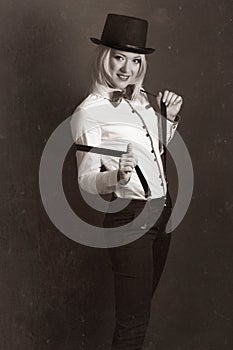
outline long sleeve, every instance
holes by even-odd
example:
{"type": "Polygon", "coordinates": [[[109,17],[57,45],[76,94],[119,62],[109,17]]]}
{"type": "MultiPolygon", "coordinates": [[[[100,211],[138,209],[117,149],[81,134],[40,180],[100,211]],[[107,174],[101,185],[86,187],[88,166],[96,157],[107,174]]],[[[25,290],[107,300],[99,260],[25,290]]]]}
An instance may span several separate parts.
{"type": "Polygon", "coordinates": [[[167,119],[167,143],[169,143],[173,137],[177,128],[178,124],[180,120],[180,118],[178,115],[175,120],[176,121],[171,121],[167,119]]]}
{"type": "MultiPolygon", "coordinates": [[[[81,187],[86,191],[90,193],[97,194],[97,193],[104,194],[110,193],[116,190],[117,183],[117,177],[118,169],[103,171],[105,172],[100,172],[102,164],[100,155],[93,153],[88,153],[77,151],[76,155],[78,171],[78,182],[81,187]]],[[[101,145],[101,128],[99,124],[90,116],[86,110],[82,108],[78,108],[74,113],[71,122],[71,130],[73,138],[75,143],[79,144],[92,146],[97,147],[101,145]]]]}
{"type": "MultiPolygon", "coordinates": [[[[174,121],[172,121],[168,119],[166,121],[166,143],[168,144],[172,139],[173,138],[179,122],[180,121],[180,117],[178,115],[174,121]]],[[[158,127],[159,131],[158,132],[160,143],[160,154],[164,153],[163,152],[163,147],[162,143],[163,137],[162,124],[162,120],[163,116],[161,114],[155,113],[157,114],[158,122],[158,127]]]]}

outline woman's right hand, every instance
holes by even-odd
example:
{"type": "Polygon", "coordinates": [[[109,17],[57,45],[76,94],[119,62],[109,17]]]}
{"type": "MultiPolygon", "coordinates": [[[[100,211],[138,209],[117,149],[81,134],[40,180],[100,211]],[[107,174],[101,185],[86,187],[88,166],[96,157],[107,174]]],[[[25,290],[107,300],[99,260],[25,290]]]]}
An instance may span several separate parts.
{"type": "Polygon", "coordinates": [[[126,154],[122,154],[120,159],[119,162],[118,179],[119,183],[124,185],[125,184],[130,180],[133,169],[134,169],[138,162],[138,160],[136,156],[133,152],[133,148],[131,143],[130,142],[127,146],[127,152],[126,154]]]}

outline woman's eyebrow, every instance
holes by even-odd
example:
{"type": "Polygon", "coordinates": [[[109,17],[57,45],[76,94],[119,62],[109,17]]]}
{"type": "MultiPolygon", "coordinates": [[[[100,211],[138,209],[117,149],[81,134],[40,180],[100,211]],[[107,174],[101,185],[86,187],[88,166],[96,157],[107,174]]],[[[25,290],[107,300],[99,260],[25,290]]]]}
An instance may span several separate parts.
{"type": "Polygon", "coordinates": [[[123,54],[124,53],[118,52],[117,51],[113,54],[117,55],[121,55],[125,57],[127,56],[123,54]]]}
{"type": "MultiPolygon", "coordinates": [[[[120,55],[126,57],[128,57],[126,55],[120,52],[116,51],[115,54],[116,55],[120,55]]],[[[141,59],[141,56],[137,55],[139,56],[135,56],[131,58],[133,59],[141,59]]]]}

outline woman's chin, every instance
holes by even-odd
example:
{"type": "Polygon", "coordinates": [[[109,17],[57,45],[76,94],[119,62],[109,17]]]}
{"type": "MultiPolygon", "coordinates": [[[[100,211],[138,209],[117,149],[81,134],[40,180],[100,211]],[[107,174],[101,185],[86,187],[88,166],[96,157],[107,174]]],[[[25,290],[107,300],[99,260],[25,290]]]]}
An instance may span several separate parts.
{"type": "Polygon", "coordinates": [[[112,79],[111,84],[114,88],[121,90],[124,90],[127,86],[131,84],[131,79],[127,78],[129,79],[125,80],[125,81],[118,78],[114,79],[112,79]]]}
{"type": "Polygon", "coordinates": [[[115,83],[115,87],[118,89],[124,90],[126,88],[128,88],[126,87],[130,84],[127,82],[120,82],[116,84],[115,83]]]}

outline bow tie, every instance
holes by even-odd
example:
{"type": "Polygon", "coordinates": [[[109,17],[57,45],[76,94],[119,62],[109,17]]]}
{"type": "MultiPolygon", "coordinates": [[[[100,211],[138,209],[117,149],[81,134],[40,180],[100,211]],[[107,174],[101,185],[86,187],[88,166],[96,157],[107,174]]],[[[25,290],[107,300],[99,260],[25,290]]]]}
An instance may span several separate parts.
{"type": "Polygon", "coordinates": [[[117,103],[121,102],[122,99],[125,98],[123,99],[128,99],[130,100],[132,96],[133,88],[130,84],[129,86],[126,87],[128,88],[121,90],[123,91],[119,91],[117,90],[112,93],[111,102],[117,103]]]}

